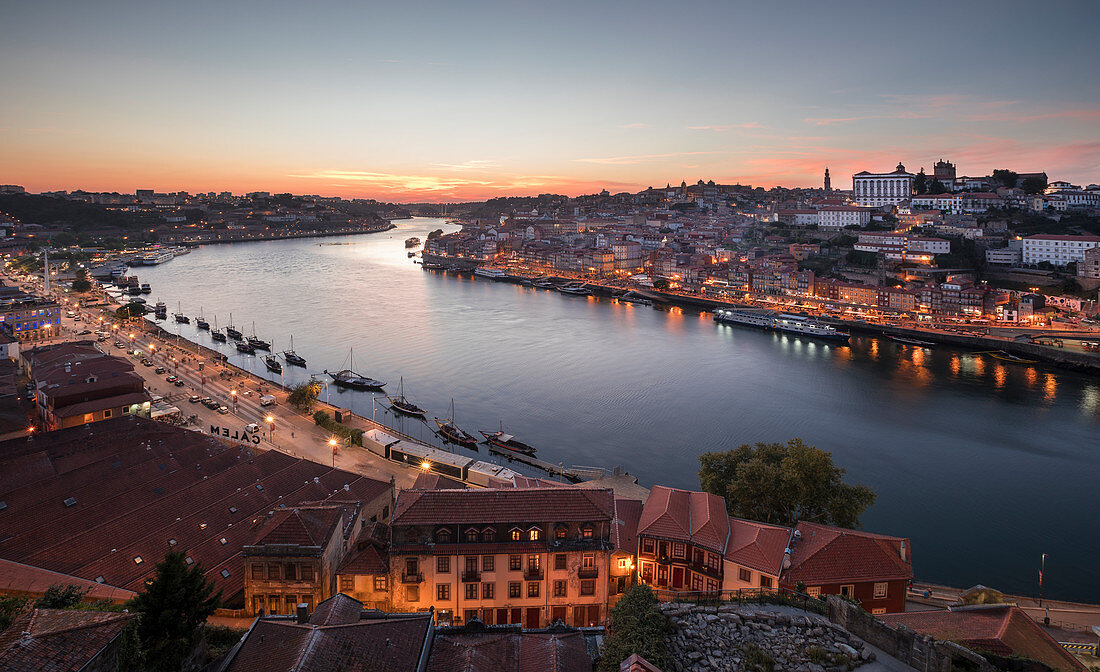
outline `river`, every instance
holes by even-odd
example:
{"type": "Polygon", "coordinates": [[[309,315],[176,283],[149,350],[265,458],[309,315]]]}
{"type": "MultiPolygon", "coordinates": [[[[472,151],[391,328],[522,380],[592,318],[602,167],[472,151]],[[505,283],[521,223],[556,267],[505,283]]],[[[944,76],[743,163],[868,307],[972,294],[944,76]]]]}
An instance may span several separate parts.
{"type": "MultiPolygon", "coordinates": [[[[712,322],[709,313],[641,306],[423,270],[406,256],[403,239],[453,225],[418,217],[381,234],[204,246],[162,265],[134,269],[158,301],[225,326],[231,316],[237,328],[288,348],[290,335],[312,373],[344,368],[352,348],[356,371],[388,382],[387,391],[395,394],[402,376],[406,395],[433,415],[448,417],[453,397],[458,424],[471,432],[503,428],[538,448],[540,458],[556,463],[623,467],[643,483],[697,489],[698,455],[743,444],[799,437],[832,453],[850,481],[871,485],[879,497],[862,519],[867,530],[911,537],[917,579],[961,586],[983,583],[1008,592],[1036,594],[1040,554],[1047,553],[1045,595],[1065,599],[1100,602],[1098,515],[1100,508],[1100,379],[1047,367],[1013,364],[943,347],[915,348],[879,338],[857,337],[844,347],[712,322]]],[[[331,390],[332,402],[371,417],[371,393],[331,390]]],[[[193,325],[175,325],[169,316],[168,329],[206,345],[216,345],[193,325]]],[[[263,362],[221,346],[233,363],[260,373],[263,362]]],[[[287,384],[309,378],[306,370],[284,366],[287,384]]],[[[402,420],[403,430],[428,439],[427,426],[402,420]]]]}

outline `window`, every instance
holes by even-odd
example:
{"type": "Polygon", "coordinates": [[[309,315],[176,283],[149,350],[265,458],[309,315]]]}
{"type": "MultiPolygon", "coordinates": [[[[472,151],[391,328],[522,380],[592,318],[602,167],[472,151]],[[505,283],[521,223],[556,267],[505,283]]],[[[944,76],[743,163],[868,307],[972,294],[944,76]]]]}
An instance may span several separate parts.
{"type": "Polygon", "coordinates": [[[373,581],[374,585],[374,589],[376,592],[385,591],[387,590],[387,576],[375,576],[373,581]]]}
{"type": "Polygon", "coordinates": [[[509,598],[517,598],[521,597],[521,582],[509,582],[508,587],[508,593],[509,598]]]}
{"type": "Polygon", "coordinates": [[[888,582],[879,582],[874,584],[873,591],[873,595],[874,599],[883,599],[887,597],[888,589],[888,582]]]}
{"type": "Polygon", "coordinates": [[[854,585],[850,584],[842,585],[840,592],[841,596],[850,598],[854,597],[854,585]]]}
{"type": "Polygon", "coordinates": [[[450,556],[437,556],[437,572],[442,573],[450,573],[450,556]]]}
{"type": "Polygon", "coordinates": [[[872,610],[872,615],[879,615],[886,614],[887,609],[883,608],[875,608],[873,609],[872,610]]]}
{"type": "Polygon", "coordinates": [[[553,596],[557,598],[558,597],[567,597],[567,581],[563,580],[557,580],[553,582],[553,596]]]}
{"type": "Polygon", "coordinates": [[[528,532],[528,539],[531,541],[537,541],[541,539],[541,530],[538,528],[531,528],[528,532]]]}
{"type": "Polygon", "coordinates": [[[642,539],[642,553],[653,554],[654,552],[654,540],[650,539],[642,539]]]}
{"type": "Polygon", "coordinates": [[[264,570],[262,564],[251,564],[251,578],[254,580],[262,580],[264,577],[264,570]]]}
{"type": "Polygon", "coordinates": [[[593,538],[594,534],[594,528],[589,525],[585,525],[582,529],[582,538],[588,540],[593,538]]]}
{"type": "Polygon", "coordinates": [[[509,555],[509,569],[512,571],[518,571],[522,569],[522,560],[520,555],[509,555]]]}
{"type": "Polygon", "coordinates": [[[277,564],[268,564],[268,580],[281,580],[281,566],[277,564]]]}
{"type": "Polygon", "coordinates": [[[772,588],[772,578],[768,576],[761,574],[760,577],[760,587],[769,589],[772,588]]]}
{"type": "Polygon", "coordinates": [[[567,555],[563,553],[555,554],[554,559],[554,570],[563,570],[567,569],[567,555]]]}
{"type": "Polygon", "coordinates": [[[686,548],[685,544],[681,543],[673,543],[673,550],[672,554],[674,558],[686,558],[686,548]]]}
{"type": "Polygon", "coordinates": [[[705,553],[700,549],[697,548],[693,550],[693,561],[695,565],[702,566],[705,564],[705,553]]]}
{"type": "Polygon", "coordinates": [[[618,558],[618,569],[622,570],[630,568],[630,558],[618,558]]]}
{"type": "Polygon", "coordinates": [[[692,573],[691,588],[694,591],[703,591],[703,578],[701,575],[692,573]]]}
{"type": "Polygon", "coordinates": [[[529,554],[527,560],[528,560],[527,565],[528,571],[535,572],[539,571],[540,565],[540,554],[529,554]]]}
{"type": "Polygon", "coordinates": [[[466,531],[465,536],[467,543],[476,543],[479,539],[479,532],[475,529],[471,528],[466,531]]]}
{"type": "Polygon", "coordinates": [[[592,553],[586,553],[582,555],[582,568],[586,569],[590,569],[594,567],[594,563],[595,555],[592,553]]]}
{"type": "Polygon", "coordinates": [[[437,600],[442,601],[450,601],[450,584],[437,584],[437,600]]]}
{"type": "Polygon", "coordinates": [[[296,581],[298,577],[297,566],[296,564],[287,564],[285,567],[285,578],[288,580],[292,580],[296,581]]]}
{"type": "Polygon", "coordinates": [[[483,583],[482,586],[482,594],[484,599],[489,600],[494,599],[494,592],[495,592],[493,583],[483,583]]]}
{"type": "Polygon", "coordinates": [[[535,598],[539,597],[540,591],[540,582],[527,582],[527,597],[531,598],[535,598]]]}
{"type": "Polygon", "coordinates": [[[104,412],[104,419],[112,417],[112,410],[110,409],[105,409],[104,412]]]}
{"type": "Polygon", "coordinates": [[[141,556],[135,556],[133,560],[135,564],[142,564],[143,560],[141,556]]]}
{"type": "Polygon", "coordinates": [[[412,530],[405,531],[405,543],[409,544],[413,544],[417,543],[418,539],[416,531],[412,530]]]}
{"type": "Polygon", "coordinates": [[[490,572],[494,571],[495,560],[495,556],[491,555],[485,555],[481,557],[482,571],[486,572],[490,572]]]}
{"type": "Polygon", "coordinates": [[[481,538],[483,542],[491,542],[496,541],[496,533],[493,528],[487,527],[482,530],[481,538]]]}
{"type": "Polygon", "coordinates": [[[595,580],[590,579],[580,580],[580,594],[583,596],[589,596],[595,594],[595,580]]]}
{"type": "Polygon", "coordinates": [[[419,585],[407,585],[405,589],[406,597],[406,602],[414,602],[414,603],[419,601],[419,585]]]}
{"type": "Polygon", "coordinates": [[[474,600],[478,599],[479,584],[475,583],[466,583],[465,586],[465,598],[468,600],[474,600]]]}
{"type": "Polygon", "coordinates": [[[450,543],[451,539],[451,535],[450,530],[446,529],[441,529],[437,531],[436,536],[437,543],[444,544],[450,543]]]}
{"type": "Polygon", "coordinates": [[[223,578],[229,578],[231,574],[230,574],[229,570],[225,569],[223,569],[220,573],[223,578]]]}
{"type": "Polygon", "coordinates": [[[662,558],[667,558],[669,553],[668,542],[664,541],[658,541],[658,556],[662,558]]]}
{"type": "Polygon", "coordinates": [[[747,583],[751,583],[752,575],[751,570],[744,568],[739,568],[739,581],[747,583]]]}
{"type": "Polygon", "coordinates": [[[355,582],[353,576],[340,576],[340,590],[343,592],[354,592],[355,582]]]}
{"type": "Polygon", "coordinates": [[[309,564],[304,564],[300,566],[301,581],[314,581],[314,569],[313,565],[309,564]]]}
{"type": "Polygon", "coordinates": [[[820,597],[821,591],[821,586],[815,586],[813,587],[808,587],[806,591],[808,595],[815,598],[820,597]]]}
{"type": "Polygon", "coordinates": [[[510,532],[511,540],[514,541],[521,541],[522,537],[522,531],[517,528],[513,528],[510,532]]]}
{"type": "Polygon", "coordinates": [[[565,540],[567,533],[567,528],[563,526],[558,526],[555,531],[555,535],[556,539],[561,540],[565,540]]]}

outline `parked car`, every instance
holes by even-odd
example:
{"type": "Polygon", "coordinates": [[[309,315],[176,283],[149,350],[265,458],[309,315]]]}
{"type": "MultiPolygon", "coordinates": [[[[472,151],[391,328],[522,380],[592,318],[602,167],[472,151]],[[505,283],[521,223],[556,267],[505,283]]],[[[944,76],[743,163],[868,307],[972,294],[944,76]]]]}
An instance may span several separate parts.
{"type": "Polygon", "coordinates": [[[172,383],[177,382],[175,381],[179,379],[174,375],[170,375],[165,378],[166,382],[172,383]]]}
{"type": "Polygon", "coordinates": [[[150,367],[154,365],[153,361],[149,359],[144,359],[140,362],[145,366],[150,367]]]}
{"type": "Polygon", "coordinates": [[[189,399],[190,404],[191,403],[198,403],[202,401],[202,397],[198,395],[192,395],[189,399]]]}
{"type": "Polygon", "coordinates": [[[217,408],[217,412],[224,415],[229,413],[229,410],[227,406],[222,405],[217,408]]]}
{"type": "Polygon", "coordinates": [[[154,371],[154,373],[159,375],[164,374],[168,371],[165,367],[157,367],[154,371]]]}
{"type": "Polygon", "coordinates": [[[183,387],[186,383],[182,380],[177,378],[173,383],[174,386],[179,387],[183,387]]]}
{"type": "Polygon", "coordinates": [[[91,330],[85,329],[81,330],[75,334],[79,336],[91,334],[91,330]]]}

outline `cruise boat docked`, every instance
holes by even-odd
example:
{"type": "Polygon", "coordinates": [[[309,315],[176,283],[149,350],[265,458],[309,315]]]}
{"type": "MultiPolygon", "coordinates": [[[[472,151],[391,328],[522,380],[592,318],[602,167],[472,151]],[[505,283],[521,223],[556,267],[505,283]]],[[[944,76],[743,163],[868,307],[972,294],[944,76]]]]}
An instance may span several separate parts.
{"type": "Polygon", "coordinates": [[[848,341],[850,337],[848,333],[839,331],[832,326],[801,316],[786,314],[756,313],[738,310],[726,309],[719,309],[715,311],[713,319],[717,322],[742,325],[829,340],[848,341]]]}
{"type": "Polygon", "coordinates": [[[508,275],[501,269],[479,267],[472,272],[477,276],[494,280],[504,280],[508,275]]]}

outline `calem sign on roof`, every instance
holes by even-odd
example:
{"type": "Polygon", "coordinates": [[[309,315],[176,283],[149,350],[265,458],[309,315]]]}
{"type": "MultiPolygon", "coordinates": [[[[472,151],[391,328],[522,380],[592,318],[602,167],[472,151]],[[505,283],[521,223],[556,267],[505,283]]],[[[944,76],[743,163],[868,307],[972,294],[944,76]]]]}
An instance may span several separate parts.
{"type": "Polygon", "coordinates": [[[215,436],[229,439],[240,442],[249,443],[257,445],[262,441],[258,434],[248,432],[247,429],[235,429],[214,425],[210,425],[210,433],[215,436]]]}

